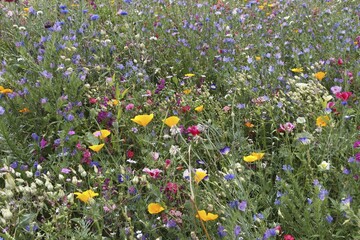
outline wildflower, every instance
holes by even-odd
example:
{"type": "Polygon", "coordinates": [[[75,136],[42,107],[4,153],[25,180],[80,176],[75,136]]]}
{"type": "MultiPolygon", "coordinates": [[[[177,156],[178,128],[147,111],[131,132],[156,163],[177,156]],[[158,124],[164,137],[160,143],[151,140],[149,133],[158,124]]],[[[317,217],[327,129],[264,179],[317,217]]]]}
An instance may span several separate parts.
{"type": "Polygon", "coordinates": [[[222,238],[226,236],[227,234],[226,229],[220,224],[219,224],[217,232],[220,238],[222,238]]]}
{"type": "Polygon", "coordinates": [[[303,72],[303,68],[302,67],[300,68],[292,68],[291,71],[295,73],[302,73],[303,72]]]}
{"type": "Polygon", "coordinates": [[[275,237],[277,234],[276,230],[273,228],[271,229],[267,229],[264,234],[263,239],[263,240],[268,239],[272,237],[275,237]]]}
{"type": "Polygon", "coordinates": [[[110,135],[111,132],[108,130],[99,130],[101,131],[97,131],[92,134],[96,137],[97,137],[102,140],[106,138],[106,137],[110,135]]]}
{"type": "Polygon", "coordinates": [[[330,163],[325,161],[322,161],[318,166],[320,170],[325,171],[325,170],[329,170],[330,168],[330,163]]]}
{"type": "Polygon", "coordinates": [[[198,128],[198,127],[194,125],[195,126],[192,126],[187,129],[187,133],[190,133],[194,136],[196,136],[200,134],[201,133],[198,128]]]}
{"type": "Polygon", "coordinates": [[[338,86],[334,86],[330,88],[331,92],[336,95],[337,94],[341,92],[342,91],[342,87],[338,86]]]}
{"type": "Polygon", "coordinates": [[[77,192],[73,193],[77,196],[77,200],[78,199],[85,203],[89,203],[90,200],[99,195],[100,194],[96,193],[92,190],[87,190],[87,191],[80,193],[82,192],[77,192]]]}
{"type": "Polygon", "coordinates": [[[287,240],[295,240],[295,239],[292,235],[288,234],[284,235],[284,238],[282,239],[287,240]]]}
{"type": "Polygon", "coordinates": [[[89,146],[90,149],[96,152],[98,152],[103,148],[104,144],[98,144],[100,145],[95,145],[89,146]]]}
{"type": "Polygon", "coordinates": [[[254,126],[251,122],[247,121],[245,124],[245,126],[249,128],[253,128],[254,126]]]}
{"type": "Polygon", "coordinates": [[[3,115],[5,113],[5,109],[1,106],[0,107],[0,115],[3,115]]]}
{"type": "Polygon", "coordinates": [[[199,210],[201,211],[197,211],[197,213],[196,217],[201,219],[201,220],[206,222],[207,221],[215,220],[219,217],[218,216],[217,214],[208,213],[207,214],[205,210],[199,210]]]}
{"type": "Polygon", "coordinates": [[[321,188],[319,193],[318,196],[321,201],[324,201],[326,196],[330,193],[325,189],[321,188]]]}
{"type": "Polygon", "coordinates": [[[230,151],[230,147],[225,146],[224,148],[220,149],[220,153],[223,155],[227,155],[230,151]]]}
{"type": "Polygon", "coordinates": [[[11,219],[13,216],[13,215],[9,208],[4,208],[0,210],[2,211],[1,212],[4,219],[7,220],[11,219]]]}
{"type": "Polygon", "coordinates": [[[260,56],[256,56],[255,59],[256,61],[260,61],[261,59],[261,57],[260,56]]]}
{"type": "Polygon", "coordinates": [[[182,92],[186,95],[187,95],[191,93],[191,89],[186,89],[182,92]]]}
{"type": "Polygon", "coordinates": [[[170,117],[169,117],[162,121],[170,128],[176,125],[180,120],[181,119],[176,116],[172,116],[170,117]]]}
{"type": "Polygon", "coordinates": [[[247,162],[254,162],[262,159],[265,153],[258,153],[254,152],[252,153],[250,154],[252,155],[244,156],[243,159],[246,163],[247,162]]]}
{"type": "Polygon", "coordinates": [[[339,93],[338,93],[335,95],[337,98],[342,100],[343,101],[347,101],[349,98],[350,97],[352,96],[352,92],[341,92],[339,93]]]}
{"type": "Polygon", "coordinates": [[[327,126],[327,123],[328,125],[330,119],[329,116],[319,116],[316,120],[316,124],[317,126],[322,127],[327,126]]]}
{"type": "Polygon", "coordinates": [[[21,113],[27,113],[31,111],[29,109],[25,107],[26,108],[24,108],[18,111],[21,113]]]}
{"type": "Polygon", "coordinates": [[[160,173],[164,171],[157,169],[153,169],[145,168],[144,167],[143,172],[148,173],[151,178],[156,179],[160,177],[160,173]]]}
{"type": "Polygon", "coordinates": [[[184,75],[186,76],[184,77],[192,77],[196,75],[192,73],[188,73],[184,75]]]}
{"type": "Polygon", "coordinates": [[[138,115],[134,117],[136,118],[130,119],[134,122],[144,127],[146,127],[150,122],[153,118],[154,115],[152,114],[148,115],[138,115]]]}
{"type": "Polygon", "coordinates": [[[229,181],[234,179],[235,177],[235,175],[233,174],[227,174],[224,176],[225,180],[229,181]]]}
{"type": "Polygon", "coordinates": [[[293,168],[289,165],[283,165],[282,168],[283,170],[289,172],[293,171],[293,168]]]}
{"type": "Polygon", "coordinates": [[[234,235],[237,236],[241,233],[241,227],[238,225],[237,224],[234,228],[234,235]]]}
{"type": "Polygon", "coordinates": [[[174,155],[173,156],[181,152],[179,151],[181,150],[179,146],[175,145],[173,145],[171,146],[169,151],[170,155],[174,155]]]}
{"type": "Polygon", "coordinates": [[[246,210],[247,206],[247,201],[242,201],[238,204],[238,208],[239,210],[244,212],[246,210]]]}
{"type": "Polygon", "coordinates": [[[315,72],[314,76],[317,80],[322,81],[325,76],[326,76],[326,72],[323,72],[321,71],[316,73],[315,72]]]}
{"type": "Polygon", "coordinates": [[[332,223],[333,219],[334,218],[330,215],[328,215],[326,216],[326,220],[328,223],[332,223]]]}
{"type": "Polygon", "coordinates": [[[298,124],[302,124],[306,123],[306,119],[303,117],[298,117],[296,120],[296,121],[298,124]]]}
{"type": "Polygon", "coordinates": [[[148,212],[151,214],[157,214],[163,211],[164,210],[165,210],[160,204],[156,203],[150,203],[148,206],[148,212]]]}
{"type": "Polygon", "coordinates": [[[91,21],[95,21],[99,19],[99,15],[95,14],[93,14],[90,18],[91,21]]]}
{"type": "Polygon", "coordinates": [[[201,169],[197,169],[195,173],[195,182],[198,183],[206,177],[207,175],[206,171],[205,171],[201,169]]]}
{"type": "Polygon", "coordinates": [[[10,89],[6,89],[2,86],[0,86],[0,93],[3,94],[7,94],[12,93],[14,92],[10,89]]]}
{"type": "Polygon", "coordinates": [[[284,132],[291,133],[295,127],[295,125],[289,122],[288,122],[284,124],[280,124],[280,131],[284,132]]]}
{"type": "Polygon", "coordinates": [[[197,107],[196,106],[195,111],[199,112],[203,111],[204,107],[205,106],[201,105],[197,107]]]}

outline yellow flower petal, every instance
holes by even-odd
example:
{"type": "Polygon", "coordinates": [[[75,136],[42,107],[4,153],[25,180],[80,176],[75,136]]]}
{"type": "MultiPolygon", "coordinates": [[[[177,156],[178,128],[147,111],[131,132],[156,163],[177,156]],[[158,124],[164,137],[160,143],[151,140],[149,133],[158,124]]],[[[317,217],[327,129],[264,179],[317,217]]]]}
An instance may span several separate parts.
{"type": "Polygon", "coordinates": [[[317,80],[322,81],[325,76],[326,76],[326,72],[318,72],[314,74],[314,76],[317,80]]]}
{"type": "Polygon", "coordinates": [[[330,119],[328,115],[327,117],[326,115],[324,116],[319,116],[316,120],[316,124],[317,126],[322,127],[327,126],[328,123],[330,119]]]}
{"type": "Polygon", "coordinates": [[[148,115],[138,115],[134,117],[136,118],[130,119],[134,122],[140,125],[145,127],[146,126],[150,123],[153,118],[154,115],[152,114],[148,115]]]}
{"type": "Polygon", "coordinates": [[[258,158],[254,156],[250,155],[248,156],[244,156],[243,159],[245,162],[254,162],[258,160],[258,158]]]}
{"type": "Polygon", "coordinates": [[[191,89],[186,89],[182,92],[187,95],[191,93],[191,89]]]}
{"type": "Polygon", "coordinates": [[[156,203],[150,203],[148,206],[148,212],[151,214],[157,214],[163,211],[164,209],[160,204],[156,203]]]}
{"type": "Polygon", "coordinates": [[[96,137],[97,137],[102,140],[109,136],[111,132],[108,130],[99,130],[101,131],[97,131],[92,134],[96,137]]]}
{"type": "Polygon", "coordinates": [[[292,68],[291,71],[296,73],[300,73],[303,72],[303,68],[292,68]]]}
{"type": "Polygon", "coordinates": [[[94,192],[93,190],[87,190],[87,191],[80,193],[82,192],[76,192],[73,194],[77,196],[77,199],[81,200],[83,202],[87,203],[94,197],[98,196],[99,194],[94,192]]]}
{"type": "Polygon", "coordinates": [[[204,107],[205,106],[201,105],[197,107],[196,106],[195,111],[199,112],[203,111],[204,107]]]}
{"type": "Polygon", "coordinates": [[[104,144],[98,144],[100,145],[95,145],[89,146],[90,149],[96,152],[98,152],[103,148],[104,144]]]}
{"type": "Polygon", "coordinates": [[[191,77],[195,76],[195,74],[189,73],[184,75],[186,76],[184,77],[191,77]]]}
{"type": "Polygon", "coordinates": [[[202,180],[207,176],[207,173],[205,171],[201,170],[196,170],[195,175],[195,182],[198,183],[202,180]]]}
{"type": "Polygon", "coordinates": [[[180,120],[181,119],[176,116],[172,116],[170,117],[169,117],[162,121],[167,125],[167,126],[172,127],[176,125],[180,120]]]}
{"type": "Polygon", "coordinates": [[[219,215],[210,213],[207,214],[205,210],[199,210],[201,211],[197,211],[197,213],[196,217],[202,219],[200,220],[207,222],[205,221],[215,220],[219,217],[217,216],[219,215]]]}

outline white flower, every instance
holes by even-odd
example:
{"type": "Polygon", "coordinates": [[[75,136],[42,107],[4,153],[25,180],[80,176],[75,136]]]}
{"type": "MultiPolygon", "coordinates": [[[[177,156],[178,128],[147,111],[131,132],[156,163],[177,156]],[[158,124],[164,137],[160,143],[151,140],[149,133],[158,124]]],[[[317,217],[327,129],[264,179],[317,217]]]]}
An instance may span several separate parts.
{"type": "Polygon", "coordinates": [[[13,216],[13,215],[10,210],[11,209],[6,208],[2,208],[4,209],[1,209],[2,214],[4,219],[7,220],[11,219],[13,216]]]}
{"type": "Polygon", "coordinates": [[[176,145],[172,145],[170,148],[169,153],[173,156],[179,153],[180,151],[180,147],[176,145]]]}
{"type": "Polygon", "coordinates": [[[330,163],[325,161],[323,161],[319,164],[321,165],[318,165],[319,169],[323,171],[331,169],[330,168],[330,163]]]}
{"type": "Polygon", "coordinates": [[[303,117],[298,117],[296,120],[296,121],[298,124],[302,124],[306,123],[306,119],[303,117]]]}

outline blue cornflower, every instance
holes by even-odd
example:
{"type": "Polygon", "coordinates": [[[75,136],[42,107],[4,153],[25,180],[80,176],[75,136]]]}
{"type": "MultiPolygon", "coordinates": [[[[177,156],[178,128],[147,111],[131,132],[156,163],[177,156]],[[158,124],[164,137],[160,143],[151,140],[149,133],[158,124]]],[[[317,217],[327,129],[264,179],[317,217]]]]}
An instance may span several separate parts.
{"type": "Polygon", "coordinates": [[[352,198],[349,194],[348,197],[342,200],[341,201],[342,204],[346,205],[351,203],[352,202],[352,198]]]}
{"type": "Polygon", "coordinates": [[[323,188],[321,189],[320,190],[320,191],[318,195],[319,199],[322,201],[324,201],[326,196],[330,193],[325,189],[323,188]]]}
{"type": "Polygon", "coordinates": [[[265,233],[264,232],[263,240],[270,239],[268,238],[273,237],[277,235],[276,229],[272,228],[273,229],[267,229],[265,233]]]}
{"type": "Polygon", "coordinates": [[[293,170],[293,168],[289,165],[283,165],[282,168],[284,171],[292,172],[293,170]]]}
{"type": "Polygon", "coordinates": [[[328,223],[332,223],[333,219],[334,218],[330,215],[328,215],[326,216],[326,220],[328,223]]]}
{"type": "Polygon", "coordinates": [[[225,180],[229,181],[234,179],[235,177],[235,175],[233,174],[227,174],[224,176],[225,180]]]}
{"type": "Polygon", "coordinates": [[[247,202],[245,201],[241,201],[238,206],[238,208],[239,210],[244,212],[246,210],[247,206],[247,202]]]}
{"type": "Polygon", "coordinates": [[[99,19],[99,15],[95,14],[93,14],[90,18],[91,21],[95,21],[99,19]]]}
{"type": "Polygon", "coordinates": [[[230,151],[230,147],[225,146],[224,148],[220,149],[220,153],[223,155],[227,155],[230,151]]]}
{"type": "Polygon", "coordinates": [[[227,234],[226,230],[225,229],[222,225],[219,225],[218,228],[217,232],[220,238],[222,238],[226,236],[227,234]]]}
{"type": "Polygon", "coordinates": [[[234,227],[234,235],[237,236],[241,233],[241,227],[237,225],[234,227]]]}

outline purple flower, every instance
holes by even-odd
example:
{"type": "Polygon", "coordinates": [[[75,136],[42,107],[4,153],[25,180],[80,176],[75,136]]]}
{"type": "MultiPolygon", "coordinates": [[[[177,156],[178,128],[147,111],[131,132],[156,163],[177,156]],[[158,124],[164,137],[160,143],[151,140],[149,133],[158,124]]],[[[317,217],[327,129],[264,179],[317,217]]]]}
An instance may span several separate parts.
{"type": "Polygon", "coordinates": [[[40,142],[40,148],[42,149],[46,147],[47,143],[47,142],[43,137],[40,142]]]}
{"type": "Polygon", "coordinates": [[[237,236],[241,233],[241,227],[238,225],[237,224],[234,228],[234,235],[237,236]]]}
{"type": "Polygon", "coordinates": [[[326,216],[326,220],[328,223],[332,223],[333,219],[334,218],[330,215],[328,215],[326,216]]]}
{"type": "Polygon", "coordinates": [[[351,203],[352,202],[352,198],[349,194],[348,197],[342,200],[341,199],[341,203],[344,205],[347,205],[351,203]]]}
{"type": "Polygon", "coordinates": [[[0,115],[3,115],[5,113],[5,109],[1,106],[0,107],[0,115]]]}
{"type": "Polygon", "coordinates": [[[99,15],[95,14],[93,14],[90,18],[91,21],[95,21],[99,19],[99,15]]]}
{"type": "Polygon", "coordinates": [[[235,177],[235,175],[233,174],[227,174],[224,176],[225,180],[229,181],[234,179],[235,177]]]}
{"type": "Polygon", "coordinates": [[[326,196],[328,196],[329,192],[325,189],[323,188],[321,189],[320,190],[320,191],[318,195],[319,199],[322,201],[324,201],[326,196]]]}
{"type": "Polygon", "coordinates": [[[62,168],[61,171],[61,173],[68,174],[72,171],[71,170],[67,168],[62,168]]]}
{"type": "Polygon", "coordinates": [[[292,172],[293,170],[293,168],[289,165],[283,165],[282,168],[284,171],[292,172]]]}
{"type": "Polygon", "coordinates": [[[169,228],[173,228],[177,227],[177,224],[175,220],[171,219],[167,222],[166,227],[169,228]]]}
{"type": "Polygon", "coordinates": [[[220,238],[222,238],[226,236],[227,234],[226,230],[225,229],[222,225],[219,225],[218,228],[217,232],[220,238]]]}
{"type": "Polygon", "coordinates": [[[245,201],[241,201],[238,206],[238,208],[239,210],[244,212],[246,210],[247,206],[247,202],[245,201]]]}
{"type": "Polygon", "coordinates": [[[295,127],[295,125],[289,122],[288,122],[284,124],[280,124],[280,130],[284,131],[282,132],[286,132],[288,133],[292,132],[295,127]]]}
{"type": "Polygon", "coordinates": [[[263,240],[270,239],[268,238],[273,237],[277,235],[276,229],[272,228],[273,229],[267,229],[265,233],[264,232],[263,240]]]}
{"type": "Polygon", "coordinates": [[[356,148],[360,147],[360,141],[356,141],[353,146],[355,148],[356,148]]]}
{"type": "Polygon", "coordinates": [[[41,71],[41,75],[48,79],[52,79],[53,77],[53,75],[49,72],[45,70],[42,72],[41,71]]]}
{"type": "Polygon", "coordinates": [[[230,147],[225,146],[224,148],[220,149],[220,153],[223,155],[227,155],[230,151],[230,147]]]}

